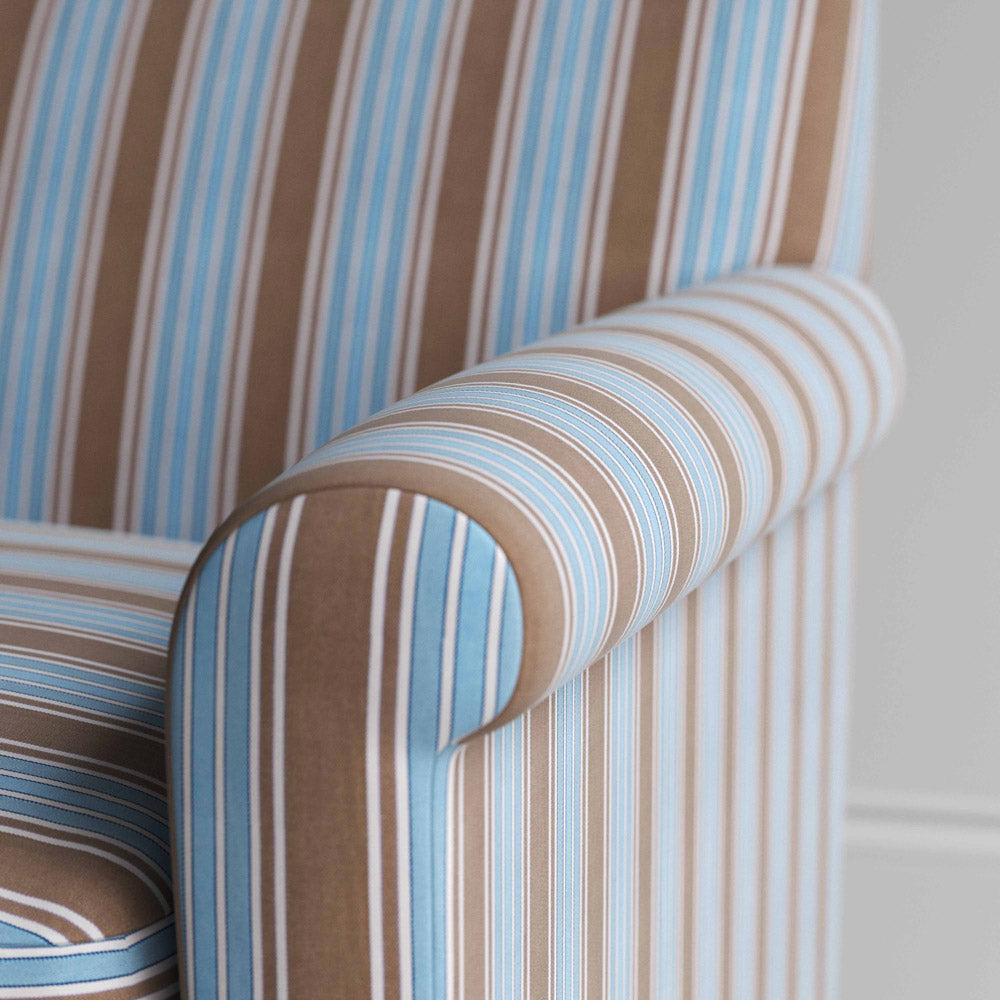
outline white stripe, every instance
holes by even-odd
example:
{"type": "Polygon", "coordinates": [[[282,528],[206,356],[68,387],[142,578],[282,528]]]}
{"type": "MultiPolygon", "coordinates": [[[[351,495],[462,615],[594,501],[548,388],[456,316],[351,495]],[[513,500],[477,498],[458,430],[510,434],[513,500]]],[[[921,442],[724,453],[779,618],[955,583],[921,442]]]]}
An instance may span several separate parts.
{"type": "Polygon", "coordinates": [[[100,929],[91,921],[80,914],[61,904],[34,896],[20,893],[10,889],[0,888],[0,898],[5,899],[45,911],[57,916],[79,928],[93,941],[101,940],[104,936],[100,929]]]}
{"type": "Polygon", "coordinates": [[[427,502],[426,496],[418,495],[414,497],[407,540],[403,571],[401,601],[399,615],[397,685],[396,689],[394,738],[397,857],[398,938],[401,1000],[412,1000],[413,991],[412,972],[412,929],[410,865],[409,776],[409,713],[411,654],[417,571],[427,502]]]}
{"type": "Polygon", "coordinates": [[[272,506],[265,515],[254,573],[250,652],[249,745],[248,749],[249,771],[251,890],[251,916],[253,991],[254,1000],[263,998],[263,951],[261,849],[262,830],[260,794],[261,788],[261,759],[260,736],[262,629],[263,615],[263,596],[268,558],[278,509],[272,506]]]}
{"type": "Polygon", "coordinates": [[[291,503],[279,561],[274,626],[274,638],[272,776],[273,798],[275,960],[276,997],[280,1000],[288,1000],[288,987],[287,902],[285,794],[285,712],[286,694],[285,685],[288,612],[292,562],[296,538],[306,496],[298,496],[291,503]]]}
{"type": "Polygon", "coordinates": [[[366,705],[366,789],[368,882],[371,1000],[385,1000],[384,964],[383,887],[381,811],[381,736],[380,723],[384,648],[385,606],[390,556],[401,491],[393,489],[386,494],[376,549],[371,596],[367,698],[366,705]]]}
{"type": "Polygon", "coordinates": [[[54,945],[69,944],[69,940],[62,934],[38,922],[0,909],[0,922],[7,924],[32,933],[54,945]]]}

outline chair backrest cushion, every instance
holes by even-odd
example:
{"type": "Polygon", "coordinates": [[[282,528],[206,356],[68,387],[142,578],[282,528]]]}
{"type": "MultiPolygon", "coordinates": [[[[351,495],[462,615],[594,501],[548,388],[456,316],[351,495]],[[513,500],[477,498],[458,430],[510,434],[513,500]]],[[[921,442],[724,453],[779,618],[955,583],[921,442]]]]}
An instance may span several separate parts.
{"type": "Polygon", "coordinates": [[[8,0],[0,5],[0,515],[124,528],[201,540],[233,505],[310,450],[381,407],[455,370],[619,306],[757,263],[814,261],[851,274],[861,270],[866,252],[876,13],[874,0],[430,0],[132,0],[8,0]]]}

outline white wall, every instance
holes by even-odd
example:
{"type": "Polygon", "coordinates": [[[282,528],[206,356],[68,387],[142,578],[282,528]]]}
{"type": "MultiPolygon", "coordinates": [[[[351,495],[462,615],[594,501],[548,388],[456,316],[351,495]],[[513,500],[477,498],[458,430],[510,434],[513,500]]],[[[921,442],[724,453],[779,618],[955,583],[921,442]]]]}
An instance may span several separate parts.
{"type": "Polygon", "coordinates": [[[907,349],[909,380],[905,409],[890,436],[867,461],[862,476],[850,811],[844,946],[843,998],[906,997],[910,1000],[1000,997],[1000,67],[996,47],[1000,26],[999,0],[882,0],[882,50],[874,284],[894,313],[907,349]]]}

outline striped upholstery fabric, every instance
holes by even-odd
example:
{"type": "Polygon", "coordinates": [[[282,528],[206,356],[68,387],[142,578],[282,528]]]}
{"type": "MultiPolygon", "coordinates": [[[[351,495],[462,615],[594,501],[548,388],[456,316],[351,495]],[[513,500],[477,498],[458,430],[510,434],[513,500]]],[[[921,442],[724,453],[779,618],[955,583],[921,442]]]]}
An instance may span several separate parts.
{"type": "Polygon", "coordinates": [[[834,997],[852,465],[890,421],[899,393],[899,349],[884,310],[858,281],[868,261],[877,0],[3,0],[0,4],[0,519],[0,783],[5,813],[0,873],[0,997],[279,997],[461,998],[834,997]],[[170,862],[179,906],[180,980],[170,908],[170,862]]]}
{"type": "Polygon", "coordinates": [[[203,540],[234,505],[335,434],[441,376],[619,307],[751,265],[802,261],[856,274],[865,259],[876,10],[871,0],[198,0],[4,0],[0,13],[0,514],[203,540]]]}
{"type": "Polygon", "coordinates": [[[189,543],[150,540],[82,529],[41,527],[0,521],[0,997],[167,997],[177,979],[163,745],[166,648],[175,601],[197,549],[189,543]]]}
{"type": "Polygon", "coordinates": [[[842,706],[849,486],[832,485],[889,423],[900,387],[899,351],[889,319],[861,284],[815,271],[786,267],[753,271],[623,310],[462,373],[411,397],[320,448],[234,513],[203,550],[181,603],[173,651],[171,747],[181,941],[188,995],[306,996],[317,981],[341,996],[655,997],[717,995],[721,975],[742,991],[764,981],[768,996],[814,996],[831,973],[835,817],[842,706]]]}

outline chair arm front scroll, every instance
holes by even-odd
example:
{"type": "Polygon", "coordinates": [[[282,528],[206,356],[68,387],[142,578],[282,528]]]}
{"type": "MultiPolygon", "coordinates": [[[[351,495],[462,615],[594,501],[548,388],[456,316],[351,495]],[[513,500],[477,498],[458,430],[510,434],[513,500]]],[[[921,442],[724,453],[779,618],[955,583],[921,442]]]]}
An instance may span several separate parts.
{"type": "Polygon", "coordinates": [[[235,512],[211,538],[191,573],[174,625],[169,729],[176,889],[184,981],[188,997],[217,996],[221,979],[253,996],[314,996],[319,981],[331,996],[370,996],[373,983],[396,984],[385,995],[444,996],[446,830],[451,807],[447,764],[457,742],[514,718],[644,625],[832,480],[885,429],[900,393],[900,355],[891,323],[871,293],[851,280],[803,268],[760,269],[625,309],[447,379],[381,412],[309,456],[235,512]]]}

